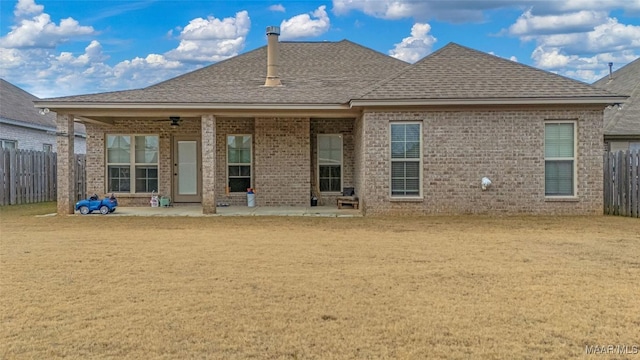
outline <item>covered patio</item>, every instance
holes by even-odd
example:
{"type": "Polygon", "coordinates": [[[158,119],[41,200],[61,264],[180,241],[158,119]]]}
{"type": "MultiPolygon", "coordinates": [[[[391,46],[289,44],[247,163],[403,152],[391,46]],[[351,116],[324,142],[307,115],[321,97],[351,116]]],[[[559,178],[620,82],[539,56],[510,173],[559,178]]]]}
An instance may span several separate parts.
{"type": "Polygon", "coordinates": [[[275,206],[271,207],[263,206],[250,207],[244,206],[218,206],[215,214],[203,214],[202,205],[198,204],[182,204],[168,207],[118,207],[114,213],[107,216],[154,216],[163,217],[182,216],[191,217],[214,216],[297,216],[320,217],[362,217],[362,211],[353,209],[338,209],[334,206],[315,206],[311,207],[295,206],[275,206]]]}

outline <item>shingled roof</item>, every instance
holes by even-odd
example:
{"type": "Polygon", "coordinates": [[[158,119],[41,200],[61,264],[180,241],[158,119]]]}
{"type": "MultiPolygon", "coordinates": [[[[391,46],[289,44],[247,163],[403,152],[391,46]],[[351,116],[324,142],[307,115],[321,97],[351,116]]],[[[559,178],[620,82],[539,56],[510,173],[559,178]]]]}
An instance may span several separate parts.
{"type": "Polygon", "coordinates": [[[607,76],[595,82],[593,86],[613,92],[630,96],[621,107],[623,108],[614,107],[606,110],[604,114],[604,120],[605,126],[604,130],[605,136],[633,136],[640,137],[640,58],[617,70],[611,74],[611,79],[607,76]]]}
{"type": "MultiPolygon", "coordinates": [[[[37,97],[10,83],[3,79],[0,79],[0,121],[8,124],[48,131],[55,131],[56,127],[56,114],[52,112],[42,115],[40,114],[38,109],[34,106],[34,101],[39,100],[37,97]]],[[[80,134],[85,134],[84,124],[75,124],[76,132],[80,134]]]]}
{"type": "Polygon", "coordinates": [[[480,100],[497,99],[568,99],[602,97],[610,97],[614,94],[592,87],[587,84],[525,65],[475,50],[453,43],[449,44],[381,83],[364,92],[359,98],[368,100],[431,99],[435,100],[476,99],[480,100]]]}
{"type": "Polygon", "coordinates": [[[279,87],[264,87],[267,67],[267,50],[266,46],[143,89],[136,90],[57,98],[56,102],[104,102],[127,103],[214,103],[295,104],[345,104],[359,91],[376,83],[381,79],[410,65],[409,64],[349,41],[345,40],[338,42],[280,42],[279,47],[279,73],[283,86],[279,87]]]}
{"type": "Polygon", "coordinates": [[[49,99],[38,104],[61,108],[116,107],[211,108],[235,108],[293,106],[302,105],[312,107],[329,105],[347,108],[351,106],[372,105],[377,101],[387,101],[387,104],[402,105],[405,100],[422,100],[426,104],[447,100],[456,104],[485,102],[497,104],[510,103],[611,103],[624,98],[581,82],[451,43],[420,61],[412,65],[346,40],[338,42],[279,42],[279,74],[283,87],[264,87],[267,65],[267,46],[246,53],[143,89],[49,99]]]}
{"type": "Polygon", "coordinates": [[[11,120],[26,125],[36,125],[36,126],[55,130],[55,123],[56,117],[55,113],[49,113],[44,115],[40,115],[37,108],[34,107],[33,101],[38,99],[37,97],[8,82],[4,79],[0,79],[0,117],[7,120],[11,120]]]}

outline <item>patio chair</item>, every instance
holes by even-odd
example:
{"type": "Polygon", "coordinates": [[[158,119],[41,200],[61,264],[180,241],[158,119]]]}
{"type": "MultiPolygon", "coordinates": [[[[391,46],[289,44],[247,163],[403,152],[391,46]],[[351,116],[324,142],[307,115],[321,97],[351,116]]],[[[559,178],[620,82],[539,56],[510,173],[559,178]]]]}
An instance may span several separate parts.
{"type": "Polygon", "coordinates": [[[352,187],[347,187],[343,189],[342,196],[337,197],[337,205],[338,209],[342,209],[344,204],[345,205],[351,205],[354,209],[358,209],[359,205],[359,200],[357,196],[355,194],[354,188],[352,187]]]}

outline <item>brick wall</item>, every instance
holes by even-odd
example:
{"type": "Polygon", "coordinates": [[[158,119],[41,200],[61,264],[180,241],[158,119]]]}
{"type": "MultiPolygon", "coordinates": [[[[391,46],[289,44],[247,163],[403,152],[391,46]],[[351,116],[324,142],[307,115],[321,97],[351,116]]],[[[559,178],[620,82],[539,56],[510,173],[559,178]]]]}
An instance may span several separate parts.
{"type": "Polygon", "coordinates": [[[311,188],[310,179],[310,118],[256,118],[254,128],[255,132],[254,141],[254,183],[256,190],[256,204],[260,206],[279,206],[284,205],[305,206],[309,204],[311,188]]]}
{"type": "MultiPolygon", "coordinates": [[[[57,145],[55,131],[53,128],[49,133],[44,130],[33,129],[9,124],[0,124],[0,138],[8,140],[16,140],[18,144],[18,149],[24,150],[43,151],[43,145],[48,144],[52,145],[52,151],[56,153],[57,145]]],[[[75,136],[74,145],[74,153],[79,154],[84,154],[86,151],[85,138],[75,136]]]]}
{"type": "MultiPolygon", "coordinates": [[[[343,147],[343,162],[342,167],[343,187],[355,187],[354,180],[354,169],[355,163],[354,154],[355,150],[354,146],[354,119],[319,119],[313,118],[310,122],[311,136],[310,140],[311,144],[311,187],[315,195],[319,192],[319,187],[317,186],[318,176],[317,172],[318,168],[317,157],[317,134],[338,134],[342,135],[343,147]]],[[[338,195],[325,193],[318,196],[320,205],[334,206],[338,195]]]]}
{"type": "MultiPolygon", "coordinates": [[[[172,127],[168,121],[135,120],[115,120],[114,125],[106,125],[86,124],[87,140],[87,194],[107,194],[106,178],[105,139],[107,134],[136,135],[159,135],[159,195],[171,195],[171,179],[173,172],[171,160],[171,144],[172,136],[190,136],[194,135],[199,138],[201,130],[201,120],[193,118],[183,119],[179,127],[172,127]]],[[[149,206],[150,194],[117,194],[120,206],[149,206]]]]}
{"type": "Polygon", "coordinates": [[[537,214],[602,214],[602,110],[542,110],[395,112],[365,112],[362,121],[357,121],[355,133],[361,144],[356,141],[356,152],[363,151],[356,158],[356,186],[362,188],[360,195],[367,214],[468,214],[475,213],[508,214],[526,213],[537,214]],[[578,120],[577,131],[578,146],[577,159],[577,199],[573,201],[551,201],[544,196],[544,120],[578,120]],[[390,200],[390,173],[389,125],[390,121],[421,121],[423,126],[423,200],[417,202],[390,200]],[[480,182],[484,175],[492,180],[493,186],[487,191],[481,191],[480,182]]]}

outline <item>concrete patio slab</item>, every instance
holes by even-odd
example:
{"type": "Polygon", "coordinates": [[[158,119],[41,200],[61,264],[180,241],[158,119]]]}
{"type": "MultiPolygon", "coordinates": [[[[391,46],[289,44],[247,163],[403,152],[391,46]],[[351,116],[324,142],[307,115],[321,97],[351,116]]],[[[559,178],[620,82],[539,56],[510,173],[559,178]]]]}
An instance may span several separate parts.
{"type": "Polygon", "coordinates": [[[118,207],[115,212],[107,216],[189,216],[193,217],[214,216],[298,216],[321,217],[362,217],[362,213],[358,210],[350,209],[339,209],[329,206],[301,207],[292,206],[270,207],[264,207],[258,206],[254,207],[240,206],[216,207],[217,214],[203,214],[201,204],[185,205],[182,204],[169,207],[118,207]]]}

